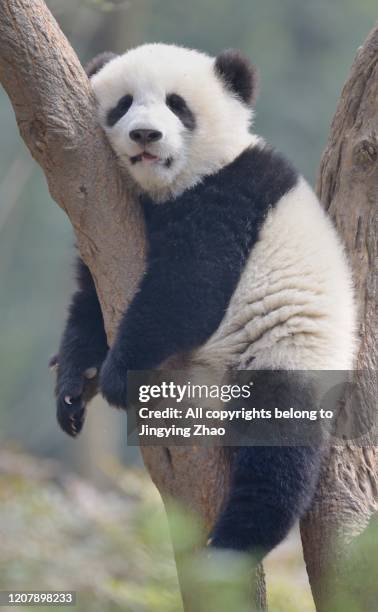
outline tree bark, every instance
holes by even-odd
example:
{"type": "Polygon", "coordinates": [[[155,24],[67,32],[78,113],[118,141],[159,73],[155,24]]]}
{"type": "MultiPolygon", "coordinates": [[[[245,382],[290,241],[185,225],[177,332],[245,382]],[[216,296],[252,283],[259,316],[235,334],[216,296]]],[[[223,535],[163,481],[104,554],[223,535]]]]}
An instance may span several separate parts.
{"type": "MultiPolygon", "coordinates": [[[[359,349],[356,366],[357,370],[366,370],[363,374],[356,371],[354,381],[361,392],[363,419],[368,412],[376,414],[377,404],[378,332],[378,140],[378,23],[357,54],[348,79],[344,87],[331,128],[328,144],[322,158],[317,188],[320,199],[333,219],[344,242],[353,268],[359,314],[359,349]]],[[[349,578],[359,564],[359,575],[372,570],[368,567],[361,570],[362,559],[352,559],[350,553],[352,540],[362,532],[378,509],[378,469],[377,432],[376,422],[361,441],[332,447],[329,458],[325,461],[316,497],[310,511],[302,522],[301,529],[305,559],[317,610],[334,612],[331,601],[335,592],[341,590],[347,591],[349,578]]],[[[358,610],[373,610],[369,595],[362,588],[359,594],[358,610]]],[[[346,405],[353,400],[347,393],[343,399],[346,405]]]]}
{"type": "MultiPolygon", "coordinates": [[[[89,267],[94,278],[103,313],[109,342],[113,338],[117,323],[134,294],[144,269],[145,235],[142,215],[129,179],[119,168],[103,132],[98,125],[94,99],[91,93],[88,80],[73,50],[46,6],[44,0],[0,0],[0,80],[11,100],[21,134],[32,155],[45,173],[51,195],[68,216],[74,228],[81,255],[89,267]]],[[[229,465],[223,452],[219,449],[143,447],[142,452],[146,466],[164,501],[173,497],[201,516],[206,527],[211,527],[227,493],[229,477],[229,465]]],[[[257,608],[265,609],[265,585],[261,568],[257,580],[257,608]]],[[[190,610],[190,594],[183,592],[186,610],[190,610]]]]}

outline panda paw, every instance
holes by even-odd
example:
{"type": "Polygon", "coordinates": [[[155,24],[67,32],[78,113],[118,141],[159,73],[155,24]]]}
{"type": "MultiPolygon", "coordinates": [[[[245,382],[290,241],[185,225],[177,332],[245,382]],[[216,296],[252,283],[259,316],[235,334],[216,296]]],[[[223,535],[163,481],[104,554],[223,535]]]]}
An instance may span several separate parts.
{"type": "Polygon", "coordinates": [[[96,367],[87,368],[83,373],[73,373],[71,367],[66,371],[59,359],[59,355],[55,355],[49,362],[50,369],[57,372],[57,377],[55,390],[57,411],[57,421],[64,432],[73,437],[75,437],[79,434],[83,427],[85,419],[87,402],[93,394],[94,380],[98,372],[96,367]]]}
{"type": "Polygon", "coordinates": [[[71,395],[57,396],[57,420],[63,431],[72,437],[76,437],[81,431],[84,424],[86,412],[86,407],[82,395],[75,397],[71,395]]]}
{"type": "Polygon", "coordinates": [[[80,432],[83,426],[85,417],[85,403],[83,397],[85,380],[84,376],[79,374],[65,373],[59,365],[58,358],[55,358],[54,368],[57,372],[57,378],[55,390],[57,413],[57,420],[62,430],[72,437],[76,437],[80,432]]]}
{"type": "Polygon", "coordinates": [[[127,370],[122,363],[117,357],[115,351],[110,350],[100,372],[100,388],[103,396],[110,405],[117,407],[126,409],[127,403],[127,370]]]}

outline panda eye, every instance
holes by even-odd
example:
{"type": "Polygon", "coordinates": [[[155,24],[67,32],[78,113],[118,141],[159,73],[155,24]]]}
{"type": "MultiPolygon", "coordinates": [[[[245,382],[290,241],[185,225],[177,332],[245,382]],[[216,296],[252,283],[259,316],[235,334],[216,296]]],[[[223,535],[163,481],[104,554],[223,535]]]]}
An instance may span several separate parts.
{"type": "Polygon", "coordinates": [[[186,108],[186,104],[184,99],[180,96],[177,94],[169,94],[166,99],[166,103],[169,108],[174,112],[182,111],[186,108]]]}
{"type": "Polygon", "coordinates": [[[166,103],[169,109],[180,119],[182,123],[186,128],[193,131],[196,125],[196,121],[195,117],[193,113],[188,106],[186,102],[180,95],[173,93],[166,95],[166,103]]]}
{"type": "Polygon", "coordinates": [[[131,106],[133,102],[133,97],[130,95],[125,95],[120,99],[115,107],[110,110],[107,114],[107,125],[110,127],[114,126],[127,112],[131,106]]]}

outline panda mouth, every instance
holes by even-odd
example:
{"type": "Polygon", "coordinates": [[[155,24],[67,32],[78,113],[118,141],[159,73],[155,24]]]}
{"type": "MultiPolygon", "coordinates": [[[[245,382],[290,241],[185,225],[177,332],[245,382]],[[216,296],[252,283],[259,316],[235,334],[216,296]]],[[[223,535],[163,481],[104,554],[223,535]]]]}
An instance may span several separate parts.
{"type": "Polygon", "coordinates": [[[134,164],[138,163],[143,161],[154,162],[160,161],[160,158],[146,151],[143,151],[143,152],[135,156],[130,157],[131,163],[134,164]]]}
{"type": "Polygon", "coordinates": [[[166,159],[162,159],[152,154],[147,151],[143,151],[143,152],[135,156],[130,156],[130,160],[133,166],[134,165],[140,162],[159,163],[163,165],[168,168],[172,165],[173,159],[170,157],[166,159]]]}

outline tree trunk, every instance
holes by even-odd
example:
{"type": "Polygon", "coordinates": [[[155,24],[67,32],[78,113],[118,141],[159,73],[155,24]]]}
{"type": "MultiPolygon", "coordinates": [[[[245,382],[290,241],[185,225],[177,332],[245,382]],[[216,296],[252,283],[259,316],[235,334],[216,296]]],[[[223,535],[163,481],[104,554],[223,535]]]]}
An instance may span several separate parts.
{"type": "MultiPolygon", "coordinates": [[[[43,0],[0,0],[0,80],[11,100],[21,134],[31,153],[45,173],[51,195],[68,216],[74,228],[81,255],[89,267],[94,278],[104,317],[108,339],[112,340],[118,320],[133,296],[144,269],[144,255],[145,237],[142,215],[128,178],[120,169],[103,132],[98,125],[96,111],[88,80],[75,54],[43,0]]],[[[171,496],[201,516],[208,529],[212,526],[218,511],[226,496],[229,478],[229,467],[222,451],[217,449],[144,447],[142,451],[147,469],[165,501],[171,496]]],[[[265,587],[262,569],[257,578],[257,608],[265,609],[265,587]]],[[[187,611],[190,609],[190,594],[183,593],[187,611]]]]}
{"type": "MultiPolygon", "coordinates": [[[[324,206],[333,219],[344,242],[353,267],[359,313],[359,349],[356,367],[360,370],[369,369],[368,375],[356,372],[353,378],[363,397],[362,409],[374,414],[377,406],[378,331],[378,140],[378,24],[358,52],[347,81],[344,87],[332,125],[328,144],[322,158],[318,183],[318,194],[324,206]]],[[[352,572],[362,563],[362,559],[350,559],[350,542],[363,531],[378,508],[378,472],[377,431],[376,422],[362,441],[333,447],[323,469],[316,497],[310,511],[302,522],[301,529],[305,559],[317,610],[334,612],[331,601],[335,592],[348,589],[348,582],[352,572]]],[[[358,598],[358,610],[372,611],[373,607],[368,594],[362,588],[358,598]]],[[[352,400],[346,393],[344,400],[346,404],[352,400]]],[[[369,567],[364,567],[367,573],[373,570],[369,567]]]]}

